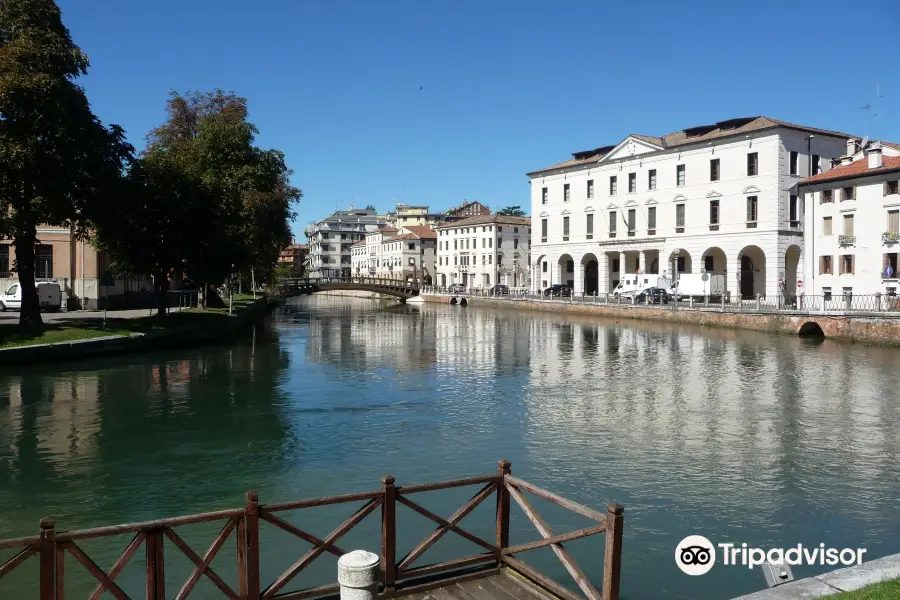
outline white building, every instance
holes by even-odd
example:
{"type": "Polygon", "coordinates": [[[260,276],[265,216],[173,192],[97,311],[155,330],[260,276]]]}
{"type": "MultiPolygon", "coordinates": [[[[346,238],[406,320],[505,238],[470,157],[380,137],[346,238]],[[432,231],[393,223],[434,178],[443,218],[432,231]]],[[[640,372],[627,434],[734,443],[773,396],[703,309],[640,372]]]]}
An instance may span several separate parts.
{"type": "Polygon", "coordinates": [[[833,170],[802,180],[801,187],[807,208],[805,223],[807,234],[805,255],[815,259],[806,261],[804,272],[806,293],[815,295],[872,294],[878,293],[895,295],[900,287],[898,276],[900,245],[900,145],[875,143],[861,150],[855,148],[855,141],[848,142],[848,152],[833,170]]]}
{"type": "Polygon", "coordinates": [[[406,280],[405,281],[421,280],[425,285],[431,285],[435,274],[437,235],[430,227],[412,225],[398,229],[387,227],[366,235],[365,239],[354,243],[351,248],[352,275],[406,280]]]}
{"type": "Polygon", "coordinates": [[[513,287],[529,287],[531,227],[530,218],[493,215],[469,217],[453,223],[438,226],[437,276],[436,285],[445,286],[456,283],[464,284],[471,288],[488,288],[497,284],[504,284],[513,287]]]}
{"type": "Polygon", "coordinates": [[[785,292],[790,294],[802,269],[803,223],[802,204],[796,199],[799,177],[818,172],[844,151],[848,135],[792,124],[764,117],[750,117],[685,129],[660,137],[631,135],[616,145],[573,154],[573,159],[527,174],[530,178],[532,225],[535,231],[532,285],[536,290],[554,283],[568,284],[577,293],[611,292],[623,273],[645,272],[667,274],[712,272],[726,274],[727,289],[747,297],[777,293],[779,276],[787,282],[785,292]]]}
{"type": "Polygon", "coordinates": [[[337,211],[325,219],[312,223],[306,231],[309,246],[308,271],[311,277],[349,277],[352,271],[352,260],[351,245],[364,238],[366,234],[377,230],[385,225],[385,221],[370,209],[351,209],[344,211],[337,211]]]}

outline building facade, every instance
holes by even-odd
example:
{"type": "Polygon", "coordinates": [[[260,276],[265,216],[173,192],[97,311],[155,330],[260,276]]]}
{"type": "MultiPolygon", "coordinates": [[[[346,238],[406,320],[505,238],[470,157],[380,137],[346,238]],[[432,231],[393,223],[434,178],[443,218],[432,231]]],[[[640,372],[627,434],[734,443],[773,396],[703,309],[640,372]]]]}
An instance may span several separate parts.
{"type": "Polygon", "coordinates": [[[303,277],[308,259],[308,245],[293,243],[282,250],[279,255],[278,262],[279,265],[286,265],[290,267],[292,277],[303,277]]]}
{"type": "Polygon", "coordinates": [[[572,159],[528,174],[531,185],[531,218],[534,231],[532,285],[535,290],[559,283],[569,285],[577,293],[595,294],[613,291],[623,274],[641,272],[658,273],[677,278],[681,273],[724,273],[728,292],[749,298],[794,291],[797,273],[803,272],[802,260],[804,216],[797,188],[801,176],[817,173],[846,150],[846,134],[791,124],[764,117],[750,117],[685,129],[660,137],[632,134],[618,144],[572,154],[572,159]],[[780,290],[779,279],[794,281],[780,290]]]}
{"type": "Polygon", "coordinates": [[[483,215],[469,218],[437,227],[437,276],[435,284],[444,287],[453,284],[463,284],[470,288],[488,288],[497,284],[504,284],[515,288],[529,286],[531,233],[531,220],[526,217],[515,217],[492,215],[483,215]]]}
{"type": "MultiPolygon", "coordinates": [[[[96,309],[105,306],[116,308],[126,305],[126,296],[148,294],[153,290],[149,278],[120,278],[104,277],[110,266],[109,258],[86,241],[77,239],[69,228],[42,225],[37,228],[37,241],[35,264],[35,276],[37,281],[52,281],[60,285],[65,304],[72,309],[96,309]]],[[[10,240],[5,240],[0,243],[0,289],[4,292],[19,279],[14,269],[15,249],[10,240]]],[[[137,300],[131,297],[128,302],[137,300]]]]}
{"type": "Polygon", "coordinates": [[[426,285],[431,285],[434,279],[437,241],[437,233],[428,226],[412,225],[398,229],[387,227],[367,235],[365,239],[355,243],[352,248],[352,274],[357,277],[364,276],[411,281],[419,281],[426,285]]]}
{"type": "Polygon", "coordinates": [[[306,231],[309,251],[308,272],[311,277],[349,277],[352,272],[352,260],[351,245],[365,238],[366,234],[373,232],[386,225],[386,220],[370,209],[351,209],[344,211],[337,211],[325,219],[310,224],[306,231]]]}
{"type": "Polygon", "coordinates": [[[812,258],[805,263],[804,276],[806,294],[830,296],[881,294],[896,295],[900,286],[898,257],[900,250],[900,145],[876,143],[858,150],[851,145],[847,153],[834,168],[827,172],[804,179],[801,183],[801,190],[807,207],[805,228],[807,232],[805,255],[812,258]]]}
{"type": "Polygon", "coordinates": [[[491,214],[490,208],[476,201],[472,201],[470,202],[466,202],[459,206],[449,210],[446,214],[455,219],[463,219],[478,216],[487,216],[491,214]]]}

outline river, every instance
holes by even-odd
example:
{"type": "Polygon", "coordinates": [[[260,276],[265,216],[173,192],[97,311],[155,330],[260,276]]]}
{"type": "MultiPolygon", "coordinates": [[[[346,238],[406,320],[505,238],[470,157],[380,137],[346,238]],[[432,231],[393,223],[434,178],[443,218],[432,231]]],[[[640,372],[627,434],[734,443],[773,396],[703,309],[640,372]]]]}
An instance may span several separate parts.
{"type": "MultiPolygon", "coordinates": [[[[814,546],[865,547],[869,559],[900,551],[900,351],[755,333],[438,305],[405,306],[346,298],[314,297],[292,301],[234,345],[0,371],[0,538],[36,534],[41,516],[54,515],[64,530],[242,506],[246,490],[258,490],[262,503],[377,489],[381,474],[394,473],[398,486],[495,472],[497,459],[511,459],[513,474],[599,510],[613,500],[626,506],[622,598],[721,600],[766,587],[760,571],[718,565],[705,577],[687,577],[674,566],[674,546],[688,534],[763,547],[814,546]]],[[[269,581],[310,547],[263,524],[263,579],[269,581]]],[[[36,598],[34,558],[0,582],[0,599],[36,598]]],[[[295,520],[323,537],[353,511],[346,506],[297,512],[295,520]]],[[[571,543],[577,561],[599,585],[603,536],[571,543]]],[[[398,510],[403,552],[433,529],[424,519],[404,508],[398,510]]],[[[479,548],[448,534],[416,564],[479,552],[479,548]]],[[[131,538],[85,540],[84,549],[106,569],[131,538]]],[[[341,542],[341,547],[378,549],[377,513],[341,542]]],[[[477,490],[468,489],[421,499],[425,506],[447,517],[477,490]]],[[[68,598],[83,597],[92,589],[84,568],[67,559],[68,598]]],[[[167,584],[173,597],[190,568],[167,546],[167,584]]],[[[522,556],[563,582],[567,575],[547,548],[522,556]]],[[[139,552],[119,579],[128,592],[140,597],[143,554],[139,552]]],[[[296,584],[333,580],[334,559],[320,557],[296,584]]],[[[590,524],[536,502],[558,533],[590,524]]],[[[490,535],[491,499],[460,524],[473,532],[490,535]]],[[[218,530],[194,525],[183,534],[201,556],[218,530]]],[[[513,544],[540,538],[514,505],[513,544]]],[[[233,582],[233,539],[212,565],[233,582]]],[[[205,580],[190,597],[220,597],[205,580]]],[[[796,567],[797,578],[821,572],[827,567],[796,567]]]]}

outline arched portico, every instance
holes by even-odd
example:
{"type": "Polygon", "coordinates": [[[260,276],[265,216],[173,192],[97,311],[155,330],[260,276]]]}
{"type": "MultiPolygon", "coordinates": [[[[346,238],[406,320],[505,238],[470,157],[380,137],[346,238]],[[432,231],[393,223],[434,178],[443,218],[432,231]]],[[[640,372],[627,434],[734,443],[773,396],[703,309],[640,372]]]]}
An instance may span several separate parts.
{"type": "Polygon", "coordinates": [[[592,253],[588,253],[583,256],[581,261],[583,289],[583,293],[587,295],[596,295],[599,291],[599,262],[596,256],[592,253]]]}
{"type": "Polygon", "coordinates": [[[742,297],[746,299],[750,299],[754,298],[758,295],[766,295],[766,256],[762,249],[754,245],[743,247],[738,256],[740,269],[739,286],[739,291],[742,297]]]}
{"type": "Polygon", "coordinates": [[[575,283],[575,276],[574,261],[571,255],[567,254],[562,254],[557,261],[557,271],[555,275],[556,283],[562,284],[574,289],[575,283]]]}
{"type": "Polygon", "coordinates": [[[799,265],[801,250],[799,246],[792,245],[787,248],[785,255],[785,264],[784,291],[785,295],[789,297],[797,294],[797,283],[799,272],[799,265]]]}
{"type": "Polygon", "coordinates": [[[718,247],[711,247],[703,252],[701,260],[701,271],[713,274],[723,274],[727,271],[725,251],[718,247]]]}
{"type": "Polygon", "coordinates": [[[692,259],[690,253],[683,249],[674,249],[668,258],[668,265],[673,279],[677,279],[681,274],[692,273],[692,259]]]}

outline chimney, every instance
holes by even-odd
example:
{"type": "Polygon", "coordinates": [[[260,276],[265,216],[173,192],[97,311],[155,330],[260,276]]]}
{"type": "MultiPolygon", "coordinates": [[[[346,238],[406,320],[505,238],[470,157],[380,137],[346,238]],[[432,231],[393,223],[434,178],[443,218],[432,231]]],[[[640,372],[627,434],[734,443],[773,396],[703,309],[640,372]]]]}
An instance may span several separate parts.
{"type": "Polygon", "coordinates": [[[871,169],[881,168],[883,165],[882,150],[880,142],[874,142],[868,151],[868,168],[871,169]]]}
{"type": "Polygon", "coordinates": [[[846,155],[851,156],[857,153],[859,149],[858,142],[855,138],[848,138],[846,145],[846,155]]]}
{"type": "Polygon", "coordinates": [[[853,157],[852,155],[848,155],[846,156],[840,157],[840,165],[843,166],[849,165],[853,163],[853,157]]]}

